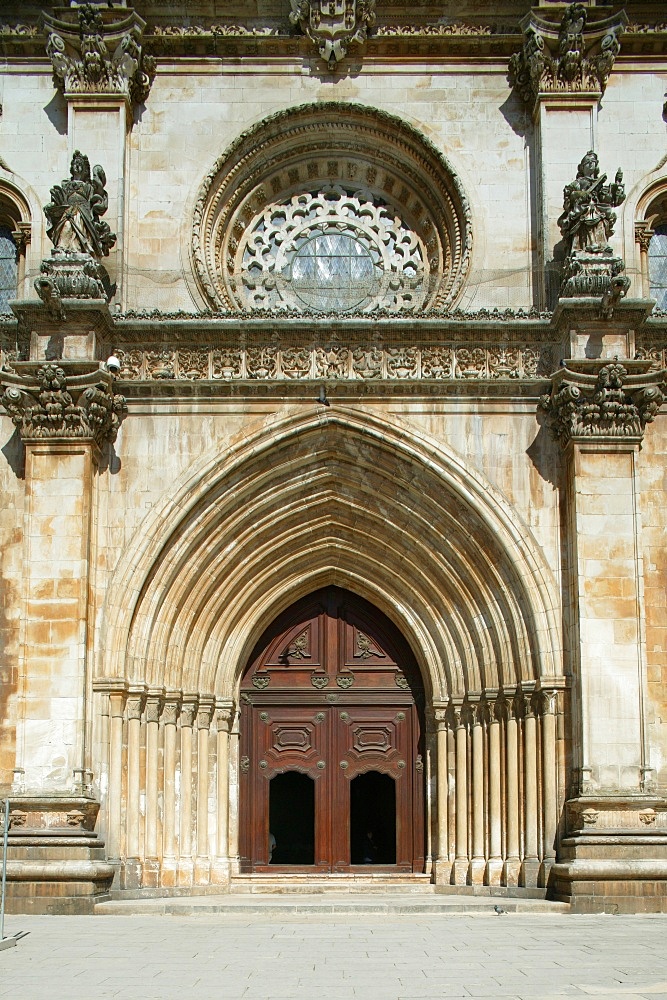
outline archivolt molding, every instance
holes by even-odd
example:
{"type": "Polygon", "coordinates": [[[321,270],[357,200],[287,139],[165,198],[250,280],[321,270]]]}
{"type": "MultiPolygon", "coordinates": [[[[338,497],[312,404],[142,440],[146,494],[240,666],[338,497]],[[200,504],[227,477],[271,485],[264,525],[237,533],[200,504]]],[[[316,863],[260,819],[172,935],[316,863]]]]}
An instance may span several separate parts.
{"type": "Polygon", "coordinates": [[[352,104],[330,102],[285,109],[242,134],[217,161],[201,187],[193,214],[192,253],[196,279],[209,305],[215,309],[241,310],[246,305],[239,291],[239,247],[248,228],[273,201],[284,202],[301,194],[311,193],[329,185],[338,185],[350,191],[369,191],[409,226],[425,247],[425,263],[429,276],[428,293],[420,304],[420,311],[448,308],[456,301],[469,266],[472,243],[470,207],[458,177],[440,151],[416,129],[387,112],[352,104]]]}
{"type": "Polygon", "coordinates": [[[555,612],[555,583],[537,545],[503,498],[454,453],[418,433],[382,421],[364,410],[339,407],[323,415],[289,412],[232,447],[221,462],[219,455],[204,457],[150,513],[120,562],[107,595],[97,677],[103,687],[113,679],[230,698],[254,643],[269,622],[296,599],[330,582],[351,589],[377,605],[398,625],[413,648],[431,695],[437,699],[561,675],[560,642],[555,612]]]}

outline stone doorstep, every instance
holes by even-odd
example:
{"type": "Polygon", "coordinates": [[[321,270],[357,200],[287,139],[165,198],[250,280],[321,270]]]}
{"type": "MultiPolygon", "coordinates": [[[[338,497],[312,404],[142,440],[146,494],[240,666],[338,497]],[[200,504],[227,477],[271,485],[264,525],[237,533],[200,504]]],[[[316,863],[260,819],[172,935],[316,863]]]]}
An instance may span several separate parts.
{"type": "Polygon", "coordinates": [[[283,915],[315,914],[350,915],[379,914],[488,915],[527,913],[552,914],[568,914],[571,908],[567,903],[530,899],[503,899],[499,901],[493,897],[445,896],[426,893],[420,898],[416,895],[408,897],[389,890],[383,895],[376,893],[352,896],[348,893],[321,895],[282,893],[279,898],[273,894],[231,895],[120,900],[96,903],[93,910],[96,915],[163,915],[186,916],[206,915],[233,916],[278,914],[283,915]]]}
{"type": "Polygon", "coordinates": [[[234,895],[262,893],[281,894],[301,893],[316,894],[343,893],[433,893],[436,887],[431,883],[430,876],[423,874],[375,875],[334,874],[315,876],[305,873],[279,875],[260,874],[238,875],[232,876],[230,884],[230,893],[234,895]]]}

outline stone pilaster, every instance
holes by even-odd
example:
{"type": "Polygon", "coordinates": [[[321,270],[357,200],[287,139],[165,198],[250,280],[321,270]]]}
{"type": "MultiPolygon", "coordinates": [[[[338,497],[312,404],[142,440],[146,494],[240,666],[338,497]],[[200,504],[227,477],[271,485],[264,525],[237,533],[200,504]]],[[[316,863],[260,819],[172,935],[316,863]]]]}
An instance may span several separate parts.
{"type": "Polygon", "coordinates": [[[556,222],[562,210],[563,188],[571,180],[572,162],[571,150],[577,150],[575,162],[587,151],[596,148],[598,106],[620,48],[620,39],[628,17],[621,11],[606,17],[596,17],[597,12],[580,4],[571,4],[564,10],[533,10],[520,21],[524,39],[523,49],[509,60],[509,81],[532,113],[535,129],[533,145],[537,227],[536,238],[537,252],[536,281],[543,282],[535,290],[536,299],[543,306],[556,298],[561,279],[561,266],[554,253],[561,236],[556,222]]]}
{"type": "Polygon", "coordinates": [[[640,823],[633,818],[645,808],[657,805],[652,798],[645,740],[645,684],[644,585],[638,467],[638,456],[646,424],[653,420],[667,391],[666,371],[651,371],[649,362],[570,361],[553,376],[551,393],[542,400],[553,432],[566,453],[567,584],[571,664],[574,678],[573,705],[577,729],[573,741],[578,753],[574,800],[567,803],[567,835],[552,874],[560,894],[587,909],[603,909],[602,894],[625,900],[622,908],[634,908],[632,901],[648,878],[653,884],[667,878],[667,837],[655,837],[644,868],[632,859],[640,823]]]}

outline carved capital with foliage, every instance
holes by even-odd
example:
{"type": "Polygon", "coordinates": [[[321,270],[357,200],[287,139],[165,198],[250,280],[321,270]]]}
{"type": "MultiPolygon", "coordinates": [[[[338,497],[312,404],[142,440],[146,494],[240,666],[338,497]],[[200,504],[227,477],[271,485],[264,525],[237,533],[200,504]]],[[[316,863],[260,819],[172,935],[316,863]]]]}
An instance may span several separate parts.
{"type": "Polygon", "coordinates": [[[556,439],[565,447],[572,440],[598,438],[611,438],[639,441],[643,436],[645,425],[654,419],[667,393],[667,370],[651,371],[649,362],[615,361],[595,361],[569,362],[552,377],[552,390],[541,398],[540,407],[546,412],[549,425],[556,439]]]}
{"type": "Polygon", "coordinates": [[[316,46],[320,56],[332,71],[347,54],[349,47],[366,41],[368,30],[376,21],[375,0],[291,0],[290,22],[294,25],[298,25],[316,46]]]}
{"type": "Polygon", "coordinates": [[[0,401],[16,426],[23,441],[58,440],[78,440],[89,441],[100,447],[106,442],[113,442],[127,407],[125,397],[113,392],[113,380],[110,374],[102,369],[83,374],[69,375],[58,364],[46,363],[37,368],[34,364],[20,365],[26,372],[6,371],[0,372],[0,386],[3,390],[0,401]]]}
{"type": "Polygon", "coordinates": [[[523,49],[510,58],[508,77],[510,83],[526,103],[533,104],[545,93],[586,92],[603,93],[620,49],[620,38],[627,23],[627,17],[624,11],[598,19],[591,18],[591,10],[580,3],[573,3],[566,8],[559,23],[534,9],[520,22],[524,37],[523,49]]]}
{"type": "Polygon", "coordinates": [[[84,4],[66,13],[72,15],[65,20],[44,14],[43,18],[47,39],[46,51],[52,63],[55,83],[66,96],[84,94],[100,94],[124,97],[131,106],[143,103],[148,96],[156,71],[155,59],[143,53],[141,44],[146,22],[132,10],[122,9],[101,10],[98,6],[84,4]]]}

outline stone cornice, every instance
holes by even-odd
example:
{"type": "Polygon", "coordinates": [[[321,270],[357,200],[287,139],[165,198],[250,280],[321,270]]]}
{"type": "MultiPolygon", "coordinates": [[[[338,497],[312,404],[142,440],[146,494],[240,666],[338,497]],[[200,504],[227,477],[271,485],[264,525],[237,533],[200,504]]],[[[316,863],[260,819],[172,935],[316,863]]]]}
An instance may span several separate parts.
{"type": "Polygon", "coordinates": [[[640,443],[646,424],[654,419],[667,393],[667,372],[663,369],[656,370],[650,361],[610,361],[568,360],[552,377],[552,390],[541,398],[540,406],[545,412],[554,436],[564,448],[571,442],[592,441],[619,441],[629,443],[640,443]]]}

